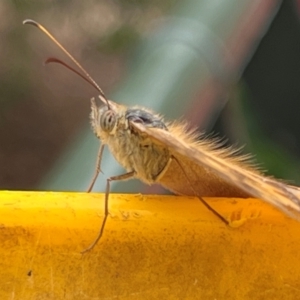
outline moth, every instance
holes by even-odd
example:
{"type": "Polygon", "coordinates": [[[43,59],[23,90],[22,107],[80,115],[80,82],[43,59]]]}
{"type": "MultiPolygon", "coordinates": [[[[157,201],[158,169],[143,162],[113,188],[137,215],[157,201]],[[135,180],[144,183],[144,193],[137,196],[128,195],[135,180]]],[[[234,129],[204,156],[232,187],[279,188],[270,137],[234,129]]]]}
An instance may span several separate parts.
{"type": "Polygon", "coordinates": [[[102,90],[92,78],[64,47],[40,24],[32,20],[25,20],[22,24],[30,24],[39,28],[65,52],[81,71],[76,70],[65,63],[55,58],[47,59],[47,63],[54,62],[62,64],[80,76],[96,88],[99,93],[98,99],[91,99],[91,113],[90,117],[93,130],[102,143],[99,150],[95,174],[88,191],[91,191],[100,171],[101,160],[104,147],[107,146],[114,157],[126,169],[126,173],[108,178],[105,195],[105,215],[97,238],[84,252],[91,250],[102,237],[107,218],[109,214],[108,207],[108,201],[111,181],[136,178],[148,184],[158,183],[174,193],[182,195],[196,196],[209,210],[225,223],[229,224],[228,220],[212,208],[203,198],[208,196],[221,197],[239,197],[243,198],[252,197],[258,198],[278,208],[286,214],[300,220],[300,188],[266,176],[257,169],[251,163],[248,156],[240,156],[237,150],[230,148],[221,148],[219,143],[198,135],[193,131],[188,131],[186,124],[175,122],[165,122],[162,116],[142,107],[127,107],[108,100],[102,90]]]}

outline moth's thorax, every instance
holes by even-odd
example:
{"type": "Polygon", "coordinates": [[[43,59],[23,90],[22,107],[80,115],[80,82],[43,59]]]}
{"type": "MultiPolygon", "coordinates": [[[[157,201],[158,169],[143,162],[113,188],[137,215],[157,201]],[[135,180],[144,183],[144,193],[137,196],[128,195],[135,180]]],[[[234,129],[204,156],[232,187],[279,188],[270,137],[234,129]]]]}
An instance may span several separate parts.
{"type": "Polygon", "coordinates": [[[136,107],[132,108],[128,108],[111,102],[110,109],[106,106],[96,108],[92,104],[91,120],[93,129],[97,137],[101,139],[102,143],[107,144],[111,152],[117,161],[129,172],[134,171],[137,178],[147,183],[153,183],[165,168],[170,158],[169,152],[167,148],[152,142],[150,137],[142,133],[134,127],[134,123],[142,124],[146,127],[151,128],[157,128],[160,130],[168,130],[161,117],[145,109],[136,107]],[[104,114],[108,115],[108,118],[111,123],[115,122],[110,131],[104,130],[106,124],[101,117],[104,114]]]}

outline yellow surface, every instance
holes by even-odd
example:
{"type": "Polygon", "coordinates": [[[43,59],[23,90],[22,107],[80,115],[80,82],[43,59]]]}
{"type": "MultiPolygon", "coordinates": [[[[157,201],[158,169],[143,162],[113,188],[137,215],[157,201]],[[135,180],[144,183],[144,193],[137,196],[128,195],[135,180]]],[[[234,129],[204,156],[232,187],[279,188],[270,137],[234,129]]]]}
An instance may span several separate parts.
{"type": "Polygon", "coordinates": [[[27,192],[10,192],[2,191],[0,197],[0,299],[155,299],[300,299],[300,223],[290,219],[278,211],[258,200],[250,199],[207,199],[212,206],[233,222],[231,227],[224,225],[195,198],[189,197],[130,195],[110,195],[110,213],[104,235],[100,243],[91,251],[81,256],[80,251],[89,245],[96,236],[102,220],[103,210],[103,194],[27,192]]]}

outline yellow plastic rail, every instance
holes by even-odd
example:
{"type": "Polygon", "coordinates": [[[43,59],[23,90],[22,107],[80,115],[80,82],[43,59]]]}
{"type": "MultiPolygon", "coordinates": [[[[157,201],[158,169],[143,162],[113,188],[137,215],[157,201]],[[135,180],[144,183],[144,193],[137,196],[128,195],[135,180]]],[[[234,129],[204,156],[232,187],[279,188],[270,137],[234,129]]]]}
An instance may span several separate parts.
{"type": "Polygon", "coordinates": [[[17,192],[1,191],[0,199],[0,299],[174,299],[300,299],[300,223],[287,217],[277,210],[258,200],[252,199],[205,199],[219,212],[231,220],[231,227],[225,225],[204,207],[198,199],[190,197],[132,195],[110,195],[110,213],[103,238],[93,250],[83,255],[79,252],[85,248],[96,238],[103,216],[103,194],[35,192],[17,192]]]}

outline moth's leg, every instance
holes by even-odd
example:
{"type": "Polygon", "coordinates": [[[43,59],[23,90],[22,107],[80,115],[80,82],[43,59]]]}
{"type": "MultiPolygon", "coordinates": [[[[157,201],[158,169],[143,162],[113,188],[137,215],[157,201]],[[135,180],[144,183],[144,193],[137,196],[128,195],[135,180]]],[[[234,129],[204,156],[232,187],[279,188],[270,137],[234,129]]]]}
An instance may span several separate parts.
{"type": "Polygon", "coordinates": [[[160,178],[162,178],[165,174],[169,167],[173,159],[173,157],[171,156],[166,164],[159,174],[156,175],[155,178],[153,178],[155,182],[159,182],[160,178]]]}
{"type": "Polygon", "coordinates": [[[171,159],[174,159],[177,163],[181,169],[187,180],[195,196],[202,202],[204,206],[220,219],[222,221],[227,225],[229,225],[228,219],[227,221],[221,214],[220,214],[214,209],[199,195],[198,194],[194,188],[182,165],[181,164],[176,158],[177,157],[172,156],[171,159]]]}
{"type": "Polygon", "coordinates": [[[135,171],[132,171],[121,175],[115,176],[113,176],[107,179],[106,189],[105,196],[105,200],[104,217],[100,230],[97,237],[96,238],[93,242],[92,244],[82,251],[80,252],[83,253],[87,252],[91,250],[92,250],[101,238],[103,234],[108,215],[109,214],[108,207],[108,202],[110,190],[110,182],[113,181],[120,181],[127,180],[135,177],[135,171]]]}
{"type": "Polygon", "coordinates": [[[97,156],[96,167],[94,175],[91,183],[87,191],[89,193],[92,189],[98,176],[101,171],[101,168],[100,168],[103,152],[104,148],[104,144],[101,144],[100,148],[99,148],[97,156]]]}

